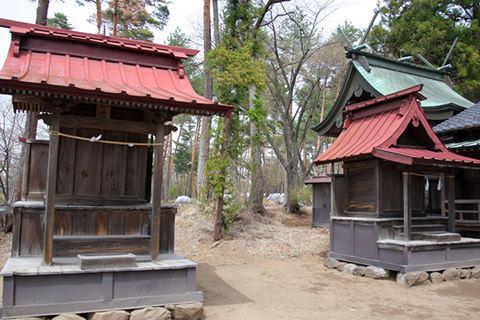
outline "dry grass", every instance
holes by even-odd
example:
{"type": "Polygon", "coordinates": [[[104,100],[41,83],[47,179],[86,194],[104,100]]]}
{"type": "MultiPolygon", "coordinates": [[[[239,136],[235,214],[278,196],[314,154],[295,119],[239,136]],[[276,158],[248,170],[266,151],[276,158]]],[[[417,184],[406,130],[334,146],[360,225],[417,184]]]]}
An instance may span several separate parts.
{"type": "Polygon", "coordinates": [[[176,251],[187,256],[194,256],[204,249],[209,249],[213,246],[229,246],[234,250],[244,250],[247,254],[276,258],[284,258],[315,254],[326,255],[328,248],[329,235],[327,229],[311,228],[311,208],[305,208],[303,215],[295,215],[287,214],[282,206],[269,201],[265,203],[267,213],[263,216],[241,212],[237,217],[235,223],[229,232],[220,243],[212,244],[213,232],[213,219],[202,214],[196,205],[189,204],[179,208],[176,219],[176,251]]]}

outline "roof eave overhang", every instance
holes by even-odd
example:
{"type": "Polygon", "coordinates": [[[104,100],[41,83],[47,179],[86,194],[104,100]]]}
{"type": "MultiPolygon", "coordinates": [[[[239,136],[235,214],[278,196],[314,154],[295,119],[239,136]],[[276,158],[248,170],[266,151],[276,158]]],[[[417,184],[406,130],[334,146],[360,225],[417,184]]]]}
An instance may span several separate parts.
{"type": "Polygon", "coordinates": [[[217,103],[209,104],[198,102],[194,100],[188,102],[175,100],[176,99],[163,100],[146,97],[137,97],[129,95],[125,93],[117,94],[107,93],[100,91],[94,92],[73,87],[67,87],[55,86],[44,84],[27,83],[14,80],[8,80],[0,79],[0,93],[14,95],[29,95],[42,97],[46,98],[50,97],[77,101],[99,103],[105,103],[129,107],[158,110],[169,111],[177,113],[187,113],[201,115],[212,115],[229,116],[234,107],[217,103]]]}

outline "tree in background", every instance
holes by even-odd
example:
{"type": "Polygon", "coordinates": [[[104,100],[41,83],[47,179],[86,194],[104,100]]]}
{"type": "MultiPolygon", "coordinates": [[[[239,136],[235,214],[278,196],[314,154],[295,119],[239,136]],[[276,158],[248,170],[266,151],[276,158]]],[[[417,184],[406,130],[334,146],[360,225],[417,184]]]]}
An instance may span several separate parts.
{"type": "Polygon", "coordinates": [[[14,110],[10,99],[6,97],[0,97],[0,172],[0,189],[3,200],[2,202],[10,202],[14,200],[16,194],[21,185],[21,179],[18,179],[22,172],[22,146],[18,139],[19,136],[22,136],[25,114],[20,112],[16,113],[14,110]]]}
{"type": "Polygon", "coordinates": [[[54,18],[48,18],[47,23],[48,26],[51,27],[63,29],[68,30],[72,30],[73,28],[69,23],[66,15],[62,13],[58,12],[54,13],[54,18]]]}
{"type": "Polygon", "coordinates": [[[305,9],[294,7],[289,9],[284,7],[276,15],[272,14],[268,26],[268,31],[264,37],[264,42],[267,48],[268,55],[267,59],[268,93],[266,97],[269,110],[266,123],[270,130],[266,132],[270,146],[285,170],[286,176],[285,190],[286,194],[286,207],[288,212],[298,213],[300,200],[299,196],[303,194],[303,179],[310,174],[313,164],[312,160],[320,151],[315,145],[309,146],[305,144],[314,116],[318,113],[323,97],[323,91],[327,88],[338,69],[333,61],[328,59],[326,54],[329,43],[322,41],[319,32],[320,23],[327,14],[332,1],[327,1],[315,9],[305,9]]]}
{"type": "Polygon", "coordinates": [[[224,192],[228,189],[230,194],[234,191],[231,166],[232,162],[239,166],[242,162],[241,157],[248,143],[245,122],[245,110],[248,110],[248,87],[253,85],[260,89],[265,86],[264,69],[263,63],[252,59],[252,52],[258,49],[251,37],[251,28],[255,15],[255,10],[250,1],[229,0],[226,4],[224,12],[225,27],[223,31],[221,44],[211,51],[208,62],[214,79],[215,91],[220,100],[224,103],[234,105],[235,109],[230,119],[226,118],[224,120],[218,119],[216,129],[213,133],[214,139],[213,149],[207,162],[206,177],[207,184],[213,189],[216,200],[215,213],[215,241],[221,237],[222,229],[231,218],[226,207],[226,212],[222,214],[224,207],[224,192]]]}
{"type": "Polygon", "coordinates": [[[380,24],[375,26],[369,36],[369,43],[372,48],[379,52],[396,58],[407,55],[413,55],[420,53],[434,65],[438,67],[444,63],[444,59],[455,38],[460,37],[456,47],[449,61],[453,65],[451,76],[458,92],[475,102],[480,100],[480,45],[480,2],[476,0],[472,1],[466,0],[417,0],[413,1],[395,0],[381,1],[379,9],[381,16],[380,24]]]}
{"type": "Polygon", "coordinates": [[[103,0],[76,0],[77,4],[81,6],[82,6],[86,3],[94,3],[96,8],[95,19],[97,27],[97,33],[101,35],[103,22],[102,15],[102,4],[103,0]]]}
{"type": "Polygon", "coordinates": [[[161,30],[166,24],[168,19],[169,13],[166,0],[109,0],[107,9],[103,11],[102,15],[104,19],[104,23],[112,30],[112,35],[132,39],[147,41],[153,41],[153,34],[150,28],[156,28],[161,30]]]}

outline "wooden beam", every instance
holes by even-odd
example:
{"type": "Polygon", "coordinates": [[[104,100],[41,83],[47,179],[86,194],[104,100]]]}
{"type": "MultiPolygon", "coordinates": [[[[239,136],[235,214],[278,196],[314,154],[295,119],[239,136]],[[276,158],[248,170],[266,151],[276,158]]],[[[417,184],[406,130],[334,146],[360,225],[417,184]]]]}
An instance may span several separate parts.
{"type": "Polygon", "coordinates": [[[449,175],[448,177],[444,177],[447,183],[446,188],[447,186],[448,200],[448,231],[453,233],[454,232],[455,232],[455,200],[455,179],[453,175],[449,175]]]}
{"type": "MultiPolygon", "coordinates": [[[[153,164],[152,194],[152,203],[151,226],[151,259],[154,260],[158,259],[159,249],[160,234],[161,204],[162,187],[163,173],[163,144],[154,147],[153,164]]],[[[164,132],[164,125],[161,124],[157,126],[155,137],[156,137],[156,142],[163,142],[164,132]]]]}
{"type": "MultiPolygon", "coordinates": [[[[43,238],[43,258],[46,265],[52,265],[53,240],[53,236],[55,216],[56,187],[58,158],[59,136],[57,135],[51,135],[50,139],[49,148],[46,191],[45,195],[46,199],[45,210],[45,224],[43,238]]],[[[51,130],[60,131],[60,122],[58,117],[54,117],[50,126],[51,130]]]]}
{"type": "MultiPolygon", "coordinates": [[[[145,134],[154,134],[157,126],[152,123],[133,121],[126,120],[106,119],[102,119],[93,117],[66,115],[62,115],[60,118],[60,123],[61,127],[76,128],[98,129],[145,134]]],[[[51,115],[41,115],[40,118],[50,125],[54,117],[51,115]]]]}
{"type": "Polygon", "coordinates": [[[412,192],[412,175],[407,172],[403,172],[403,207],[404,219],[403,224],[404,240],[408,241],[411,240],[411,226],[412,204],[412,199],[413,201],[412,192]]]}

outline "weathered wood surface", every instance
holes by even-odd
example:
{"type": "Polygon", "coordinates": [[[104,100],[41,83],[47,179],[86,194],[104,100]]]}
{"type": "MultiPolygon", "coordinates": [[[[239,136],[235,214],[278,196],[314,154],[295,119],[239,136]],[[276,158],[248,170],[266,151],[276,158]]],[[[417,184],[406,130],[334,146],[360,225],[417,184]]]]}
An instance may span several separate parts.
{"type": "Polygon", "coordinates": [[[153,148],[154,152],[153,159],[154,163],[153,165],[154,169],[153,174],[152,202],[151,225],[151,238],[150,251],[152,260],[156,260],[158,256],[160,244],[161,210],[162,180],[163,182],[163,150],[164,132],[164,128],[162,124],[157,127],[156,136],[156,141],[163,143],[153,148]]]}
{"type": "Polygon", "coordinates": [[[75,256],[78,254],[126,253],[143,254],[149,254],[150,236],[146,235],[139,235],[135,236],[129,235],[110,235],[108,236],[54,236],[54,256],[59,256],[64,257],[75,256]]]}
{"type": "MultiPolygon", "coordinates": [[[[55,213],[54,236],[74,237],[91,236],[130,236],[149,237],[150,233],[151,213],[151,207],[143,206],[137,210],[130,208],[122,210],[117,206],[112,209],[97,207],[91,209],[73,208],[67,209],[61,206],[56,208],[55,213]]],[[[16,215],[13,236],[13,256],[37,256],[42,254],[42,231],[41,224],[44,212],[43,208],[14,208],[16,215]]],[[[160,214],[159,247],[161,253],[173,252],[174,246],[174,228],[176,208],[169,208],[163,207],[160,214]]],[[[53,246],[54,256],[58,254],[54,242],[53,246]]],[[[99,246],[103,246],[99,237],[99,246]]],[[[69,240],[65,238],[63,242],[69,240]]]]}
{"type": "MultiPolygon", "coordinates": [[[[150,187],[149,168],[148,147],[129,147],[121,145],[108,145],[83,141],[60,137],[59,141],[57,179],[56,177],[58,201],[72,204],[83,203],[102,204],[104,205],[122,203],[126,204],[133,203],[147,202],[150,187]]],[[[26,200],[42,200],[46,189],[48,145],[41,141],[32,141],[31,146],[31,153],[27,184],[25,188],[26,200]]],[[[102,133],[105,139],[118,141],[139,142],[146,142],[148,137],[136,134],[88,129],[81,129],[61,128],[62,132],[88,137],[97,136],[102,133]]]]}
{"type": "MultiPolygon", "coordinates": [[[[52,244],[53,239],[55,216],[56,187],[59,141],[59,136],[53,135],[50,138],[48,155],[47,178],[45,200],[45,219],[43,239],[43,257],[45,264],[49,265],[52,263],[53,243],[52,244]]],[[[58,131],[60,123],[58,117],[57,117],[50,126],[51,130],[55,130],[58,131]]]]}
{"type": "Polygon", "coordinates": [[[347,210],[353,214],[357,212],[363,214],[374,215],[376,208],[376,169],[375,171],[376,161],[363,161],[365,162],[347,163],[345,165],[345,175],[347,182],[347,210]]]}

